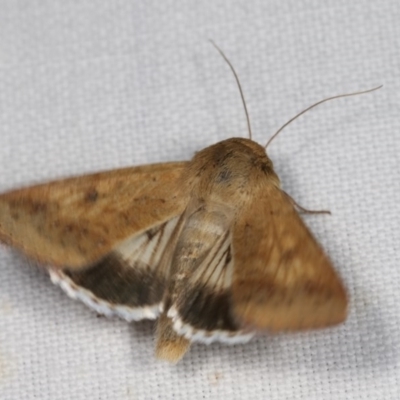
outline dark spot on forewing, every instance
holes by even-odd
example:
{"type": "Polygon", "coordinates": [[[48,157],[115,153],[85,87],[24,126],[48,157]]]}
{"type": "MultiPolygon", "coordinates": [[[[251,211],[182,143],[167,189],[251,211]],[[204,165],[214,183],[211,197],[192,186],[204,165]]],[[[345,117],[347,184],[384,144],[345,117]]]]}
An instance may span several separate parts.
{"type": "Polygon", "coordinates": [[[141,265],[131,265],[114,253],[112,253],[97,264],[83,271],[74,272],[70,271],[64,271],[77,286],[87,289],[96,297],[115,305],[122,305],[134,307],[140,307],[148,305],[153,305],[161,302],[165,288],[165,279],[149,267],[141,265]]]}
{"type": "Polygon", "coordinates": [[[47,204],[42,202],[36,201],[32,201],[30,205],[31,206],[31,210],[35,213],[43,212],[47,210],[47,204]]]}
{"type": "Polygon", "coordinates": [[[88,190],[85,196],[85,201],[91,203],[93,203],[97,201],[99,195],[97,190],[93,188],[93,189],[88,190]]]}

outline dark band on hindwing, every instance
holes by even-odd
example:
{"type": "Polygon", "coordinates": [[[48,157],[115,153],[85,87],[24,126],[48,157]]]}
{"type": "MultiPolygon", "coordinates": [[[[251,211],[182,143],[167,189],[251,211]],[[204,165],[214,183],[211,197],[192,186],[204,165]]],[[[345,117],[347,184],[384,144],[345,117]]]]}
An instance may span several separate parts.
{"type": "Polygon", "coordinates": [[[144,265],[130,265],[117,254],[111,253],[95,265],[82,271],[64,271],[65,274],[78,286],[90,291],[95,297],[103,300],[111,304],[128,306],[133,307],[140,307],[148,305],[153,305],[161,302],[166,285],[166,281],[164,277],[157,273],[157,270],[144,265]]]}
{"type": "Polygon", "coordinates": [[[239,328],[231,312],[232,308],[231,301],[231,296],[228,290],[218,292],[214,292],[206,287],[192,287],[184,294],[187,301],[178,305],[177,308],[180,318],[184,324],[187,324],[196,329],[207,331],[213,331],[218,330],[232,332],[236,332],[239,328]]]}

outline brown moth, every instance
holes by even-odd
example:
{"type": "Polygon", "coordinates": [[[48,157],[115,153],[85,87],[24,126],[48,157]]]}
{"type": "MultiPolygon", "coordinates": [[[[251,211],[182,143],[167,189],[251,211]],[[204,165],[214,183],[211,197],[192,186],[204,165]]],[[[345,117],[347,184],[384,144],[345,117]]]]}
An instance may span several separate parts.
{"type": "MultiPolygon", "coordinates": [[[[66,291],[70,297],[81,300],[100,314],[119,316],[128,321],[158,318],[156,356],[176,363],[187,351],[192,341],[237,343],[249,340],[256,331],[292,331],[326,327],[340,323],[346,319],[348,300],[344,286],[325,254],[296,212],[295,203],[280,187],[280,182],[264,147],[251,140],[251,131],[249,126],[250,138],[231,138],[210,146],[197,153],[191,161],[166,163],[121,169],[57,181],[14,191],[0,195],[0,240],[16,248],[46,267],[53,281],[66,291]]],[[[232,66],[221,52],[235,74],[232,66]]]]}

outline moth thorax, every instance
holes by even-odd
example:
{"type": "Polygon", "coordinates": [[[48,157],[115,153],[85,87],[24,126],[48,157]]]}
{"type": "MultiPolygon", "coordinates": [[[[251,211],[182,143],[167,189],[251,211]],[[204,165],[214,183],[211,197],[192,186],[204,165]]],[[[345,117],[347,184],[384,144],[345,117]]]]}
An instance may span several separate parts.
{"type": "Polygon", "coordinates": [[[194,197],[208,201],[230,205],[234,208],[253,195],[255,191],[267,184],[274,184],[279,186],[279,180],[274,171],[272,162],[267,156],[264,148],[255,142],[248,139],[238,138],[234,138],[220,142],[205,149],[196,154],[192,160],[185,176],[185,179],[191,187],[191,192],[194,197]]]}

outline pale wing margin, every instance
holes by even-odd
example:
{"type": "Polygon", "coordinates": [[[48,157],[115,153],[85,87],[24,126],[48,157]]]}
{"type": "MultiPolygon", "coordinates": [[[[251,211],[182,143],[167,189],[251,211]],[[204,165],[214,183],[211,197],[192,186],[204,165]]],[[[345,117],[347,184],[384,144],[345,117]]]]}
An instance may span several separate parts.
{"type": "Polygon", "coordinates": [[[32,187],[13,191],[0,195],[0,240],[15,247],[39,262],[57,268],[69,267],[78,269],[94,263],[107,254],[124,240],[181,214],[186,206],[187,198],[186,186],[180,184],[180,177],[187,164],[186,162],[176,162],[121,169],[66,179],[32,187]]]}
{"type": "Polygon", "coordinates": [[[157,318],[163,309],[163,297],[168,278],[171,253],[173,249],[174,238],[179,234],[181,223],[181,217],[174,217],[173,219],[126,240],[98,263],[88,268],[78,271],[58,270],[50,269],[50,275],[53,282],[58,285],[72,298],[80,300],[98,313],[109,316],[116,315],[128,321],[157,318]]]}
{"type": "Polygon", "coordinates": [[[324,327],[341,323],[346,317],[348,300],[344,286],[328,258],[300,218],[288,196],[273,184],[264,184],[241,212],[233,230],[233,248],[234,270],[232,287],[233,291],[234,313],[243,325],[253,329],[278,331],[283,330],[299,330],[324,327]]]}

